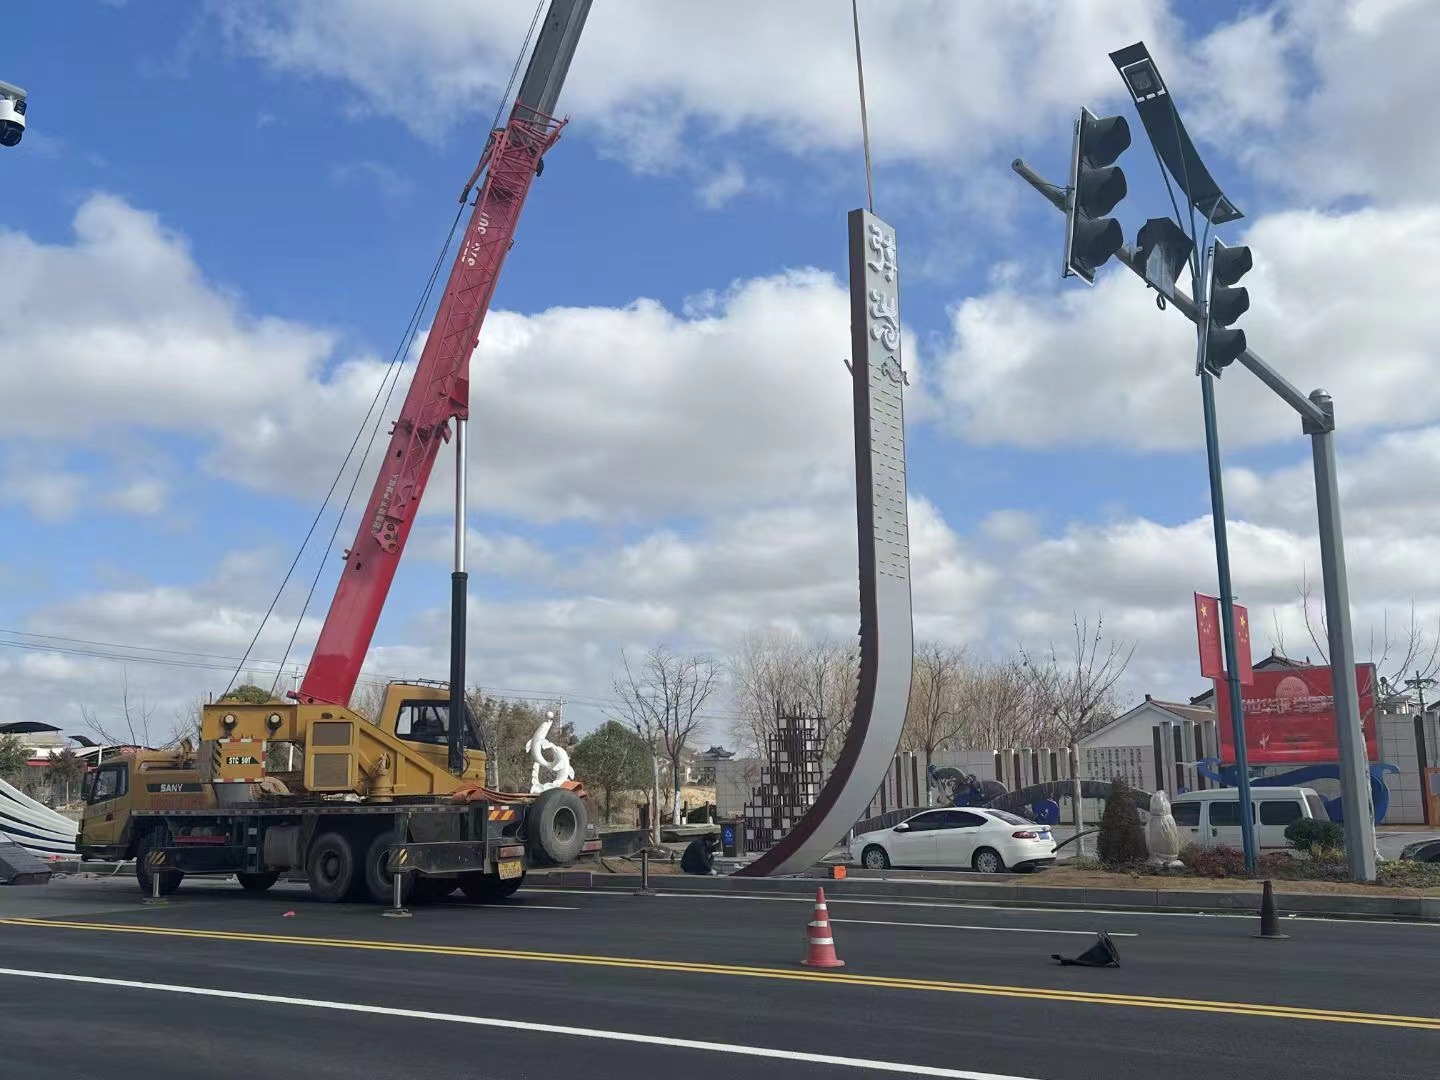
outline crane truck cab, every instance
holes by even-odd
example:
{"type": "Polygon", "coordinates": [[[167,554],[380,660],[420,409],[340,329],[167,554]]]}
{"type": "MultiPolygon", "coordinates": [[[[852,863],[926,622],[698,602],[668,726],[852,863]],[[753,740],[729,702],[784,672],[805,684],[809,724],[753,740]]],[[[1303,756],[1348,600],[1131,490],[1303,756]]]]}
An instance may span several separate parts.
{"type": "Polygon", "coordinates": [[[459,777],[447,771],[448,690],[444,684],[399,682],[388,685],[380,713],[372,719],[345,707],[274,700],[258,703],[225,700],[203,707],[200,745],[169,752],[141,752],[102,764],[88,783],[79,846],[82,858],[135,859],[137,880],[144,891],[173,892],[187,873],[234,873],[245,890],[264,891],[287,871],[323,900],[366,899],[379,904],[393,900],[394,866],[402,871],[402,894],[433,899],[460,887],[471,899],[499,899],[514,893],[532,866],[567,866],[600,851],[600,840],[584,789],[569,785],[534,794],[493,792],[484,787],[486,760],[474,716],[465,709],[465,765],[459,777]]]}

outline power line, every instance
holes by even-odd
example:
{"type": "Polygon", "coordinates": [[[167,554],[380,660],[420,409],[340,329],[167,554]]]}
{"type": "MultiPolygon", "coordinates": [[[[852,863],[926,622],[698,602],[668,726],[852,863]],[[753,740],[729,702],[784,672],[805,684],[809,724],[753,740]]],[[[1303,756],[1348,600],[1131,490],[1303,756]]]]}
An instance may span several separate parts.
{"type": "MultiPolygon", "coordinates": [[[[105,641],[0,628],[0,647],[113,661],[183,669],[232,671],[239,658],[233,655],[142,645],[130,645],[105,641]],[[35,640],[6,640],[7,637],[35,640]]],[[[548,702],[563,698],[570,703],[597,709],[615,711],[623,706],[622,700],[566,687],[552,690],[500,686],[476,685],[475,689],[486,695],[516,700],[548,702]]],[[[742,722],[750,719],[739,714],[702,712],[696,718],[717,722],[742,722]]],[[[381,683],[404,681],[407,676],[363,671],[358,678],[381,683]]],[[[251,657],[244,664],[260,666],[280,666],[280,661],[251,657]]],[[[293,674],[298,678],[304,665],[296,661],[293,674]]]]}

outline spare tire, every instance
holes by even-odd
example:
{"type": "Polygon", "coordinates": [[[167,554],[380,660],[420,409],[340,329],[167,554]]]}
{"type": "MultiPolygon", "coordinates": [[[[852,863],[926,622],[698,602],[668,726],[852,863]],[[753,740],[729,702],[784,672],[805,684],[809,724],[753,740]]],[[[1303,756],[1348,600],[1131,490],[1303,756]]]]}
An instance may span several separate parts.
{"type": "Polygon", "coordinates": [[[560,866],[573,862],[580,854],[585,840],[587,817],[583,802],[572,790],[561,788],[553,788],[540,794],[531,806],[526,818],[527,848],[532,864],[560,866]]]}

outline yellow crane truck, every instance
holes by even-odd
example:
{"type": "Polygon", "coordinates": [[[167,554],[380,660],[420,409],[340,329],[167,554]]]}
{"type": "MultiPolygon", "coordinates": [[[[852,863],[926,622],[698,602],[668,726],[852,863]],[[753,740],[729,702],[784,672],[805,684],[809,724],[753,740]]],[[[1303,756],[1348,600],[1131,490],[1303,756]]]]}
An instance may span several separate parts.
{"type": "Polygon", "coordinates": [[[465,701],[465,454],[470,360],[526,198],[565,122],[555,116],[559,96],[592,0],[552,0],[506,124],[491,131],[479,164],[460,195],[462,205],[475,193],[470,216],[407,393],[301,685],[284,700],[253,704],[225,700],[203,707],[199,748],[140,752],[101,763],[89,782],[78,847],[84,858],[135,858],[141,889],[172,891],[186,873],[235,873],[246,890],[265,890],[284,872],[305,878],[320,899],[391,899],[395,867],[404,889],[437,896],[456,888],[484,900],[518,889],[529,865],[566,866],[601,849],[581,788],[572,782],[534,794],[499,793],[483,787],[486,757],[473,716],[465,701]],[[457,471],[449,681],[391,683],[374,722],[348,707],[440,447],[454,440],[457,471]]]}
{"type": "Polygon", "coordinates": [[[573,786],[554,787],[537,795],[497,793],[483,787],[486,761],[472,713],[463,710],[465,768],[458,778],[448,770],[448,687],[418,683],[391,683],[376,721],[339,707],[290,703],[245,704],[228,700],[204,707],[200,746],[122,755],[101,764],[89,777],[78,847],[84,859],[135,859],[137,880],[143,892],[172,893],[187,873],[234,874],[247,891],[266,891],[282,876],[308,880],[310,892],[324,901],[358,900],[385,903],[393,898],[392,864],[402,867],[402,899],[426,901],[460,889],[470,900],[485,901],[507,897],[520,887],[530,866],[569,866],[601,850],[587,798],[573,786]]]}

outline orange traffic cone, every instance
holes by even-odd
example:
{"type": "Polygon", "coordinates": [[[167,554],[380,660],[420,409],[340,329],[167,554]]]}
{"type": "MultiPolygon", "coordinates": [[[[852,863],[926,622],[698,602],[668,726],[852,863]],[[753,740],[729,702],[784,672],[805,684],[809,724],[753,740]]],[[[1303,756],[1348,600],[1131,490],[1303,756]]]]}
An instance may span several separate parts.
{"type": "Polygon", "coordinates": [[[842,968],[844,964],[836,955],[825,896],[822,887],[817,889],[817,894],[813,916],[806,929],[806,939],[807,951],[802,963],[807,966],[823,968],[842,968]]]}

